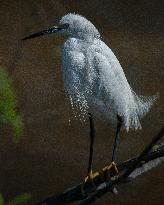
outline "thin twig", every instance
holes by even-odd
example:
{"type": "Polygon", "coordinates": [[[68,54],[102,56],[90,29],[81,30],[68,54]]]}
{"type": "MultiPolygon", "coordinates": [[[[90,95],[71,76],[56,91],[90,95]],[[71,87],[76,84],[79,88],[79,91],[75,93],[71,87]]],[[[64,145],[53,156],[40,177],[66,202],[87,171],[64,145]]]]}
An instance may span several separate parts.
{"type": "Polygon", "coordinates": [[[157,135],[157,136],[154,137],[151,142],[147,145],[143,151],[138,157],[135,163],[122,175],[121,179],[128,177],[137,167],[138,165],[150,151],[155,144],[163,137],[164,133],[164,126],[163,126],[157,135]]]}

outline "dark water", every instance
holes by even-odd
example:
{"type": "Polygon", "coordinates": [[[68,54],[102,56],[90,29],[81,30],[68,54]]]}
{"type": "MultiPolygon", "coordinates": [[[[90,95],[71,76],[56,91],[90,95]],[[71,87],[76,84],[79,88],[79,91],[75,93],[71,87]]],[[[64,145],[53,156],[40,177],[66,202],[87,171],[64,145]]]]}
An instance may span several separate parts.
{"type": "MultiPolygon", "coordinates": [[[[25,129],[24,136],[18,145],[14,145],[11,140],[11,131],[6,127],[1,127],[0,160],[0,190],[7,200],[18,194],[25,192],[31,193],[33,198],[31,203],[33,204],[53,194],[61,191],[81,181],[85,175],[88,158],[88,148],[89,144],[88,131],[88,123],[83,124],[73,119],[69,103],[65,98],[63,84],[61,76],[60,48],[65,38],[60,36],[50,36],[26,42],[19,40],[31,32],[36,31],[57,23],[59,18],[63,15],[69,12],[76,12],[81,14],[93,21],[100,31],[106,43],[111,47],[118,57],[123,67],[129,81],[136,92],[143,95],[152,95],[159,91],[161,96],[158,102],[147,116],[142,121],[143,130],[135,132],[122,133],[121,143],[119,147],[119,161],[126,159],[135,155],[140,152],[153,135],[157,133],[164,121],[164,99],[163,95],[164,85],[164,63],[163,14],[162,10],[163,6],[162,1],[117,1],[119,0],[103,1],[61,1],[34,1],[30,0],[26,1],[17,0],[13,1],[0,1],[0,65],[5,67],[11,76],[18,95],[18,108],[24,117],[25,129]],[[69,126],[69,119],[71,119],[71,123],[69,126]]],[[[118,198],[108,194],[100,200],[95,203],[103,205],[112,204],[126,205],[135,204],[163,204],[164,200],[163,189],[164,183],[163,164],[158,167],[138,178],[132,183],[125,186],[119,187],[119,193],[118,198]]],[[[98,121],[96,121],[97,136],[95,145],[94,164],[95,169],[101,168],[110,161],[114,130],[110,128],[110,124],[98,121]]]]}

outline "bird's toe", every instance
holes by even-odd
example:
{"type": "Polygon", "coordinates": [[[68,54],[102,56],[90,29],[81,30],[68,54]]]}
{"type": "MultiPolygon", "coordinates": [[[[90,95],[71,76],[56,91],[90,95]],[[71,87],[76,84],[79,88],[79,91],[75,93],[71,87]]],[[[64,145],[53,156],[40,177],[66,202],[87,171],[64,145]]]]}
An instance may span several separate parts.
{"type": "Polygon", "coordinates": [[[94,172],[91,170],[84,179],[84,181],[81,186],[81,191],[82,195],[87,195],[85,188],[86,183],[90,183],[89,190],[90,188],[90,192],[97,190],[96,189],[96,185],[94,180],[99,174],[99,172],[94,172]]]}
{"type": "Polygon", "coordinates": [[[102,170],[105,174],[106,175],[108,175],[108,172],[110,176],[111,174],[114,175],[118,175],[119,173],[119,169],[118,171],[117,165],[113,160],[109,165],[105,166],[102,170]]]}

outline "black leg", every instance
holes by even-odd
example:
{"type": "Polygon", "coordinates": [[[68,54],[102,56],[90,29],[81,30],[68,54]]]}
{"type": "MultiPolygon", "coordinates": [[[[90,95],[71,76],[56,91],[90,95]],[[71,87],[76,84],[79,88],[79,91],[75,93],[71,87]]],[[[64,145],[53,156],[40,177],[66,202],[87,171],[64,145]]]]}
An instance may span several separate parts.
{"type": "Polygon", "coordinates": [[[95,131],[93,119],[93,115],[91,113],[87,113],[89,114],[90,129],[90,151],[89,155],[88,170],[88,175],[91,173],[92,169],[93,154],[93,148],[95,135],[95,131]]]}
{"type": "Polygon", "coordinates": [[[88,166],[87,175],[84,180],[84,182],[81,187],[81,191],[82,195],[86,196],[84,195],[86,195],[85,190],[85,184],[87,181],[91,181],[93,185],[93,190],[95,190],[95,185],[93,179],[97,174],[98,176],[98,172],[93,173],[92,170],[93,153],[93,147],[95,135],[95,130],[93,120],[93,115],[90,113],[88,113],[89,117],[90,127],[90,146],[89,159],[88,166]]]}
{"type": "Polygon", "coordinates": [[[113,146],[112,158],[112,162],[114,162],[116,159],[117,148],[119,141],[120,130],[122,125],[122,121],[121,117],[117,115],[117,120],[118,120],[116,132],[115,139],[113,146]]]}

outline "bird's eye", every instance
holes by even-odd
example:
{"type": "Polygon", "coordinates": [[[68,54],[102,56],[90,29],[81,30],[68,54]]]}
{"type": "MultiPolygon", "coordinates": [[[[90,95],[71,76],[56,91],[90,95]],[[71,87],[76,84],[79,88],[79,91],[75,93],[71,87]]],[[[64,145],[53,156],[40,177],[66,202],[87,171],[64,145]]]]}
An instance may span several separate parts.
{"type": "Polygon", "coordinates": [[[66,29],[70,26],[69,25],[68,23],[63,23],[65,24],[61,24],[60,27],[62,29],[66,29]]]}

